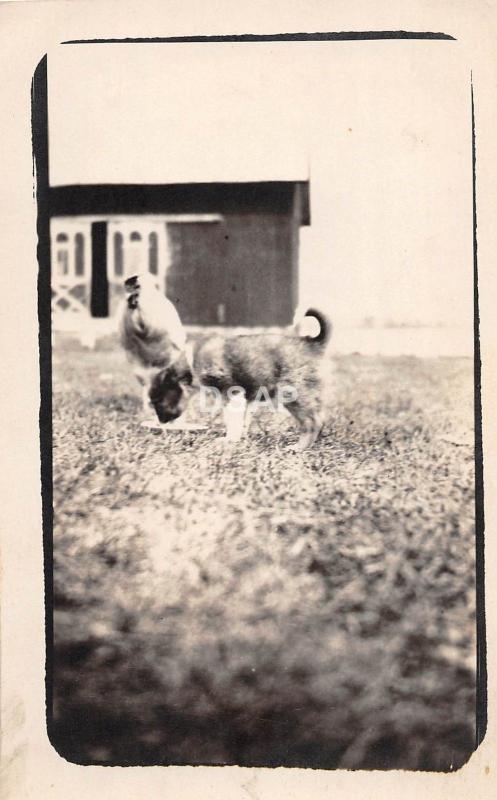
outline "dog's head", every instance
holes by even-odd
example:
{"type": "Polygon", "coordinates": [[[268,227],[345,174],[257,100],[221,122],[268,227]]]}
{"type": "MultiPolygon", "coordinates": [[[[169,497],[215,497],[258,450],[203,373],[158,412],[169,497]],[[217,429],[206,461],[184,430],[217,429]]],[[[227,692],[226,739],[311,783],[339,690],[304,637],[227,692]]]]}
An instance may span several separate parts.
{"type": "Polygon", "coordinates": [[[149,398],[160,422],[165,423],[175,420],[183,413],[188,403],[190,393],[188,389],[193,383],[193,375],[185,359],[181,357],[180,361],[156,373],[151,382],[149,390],[149,398]]]}

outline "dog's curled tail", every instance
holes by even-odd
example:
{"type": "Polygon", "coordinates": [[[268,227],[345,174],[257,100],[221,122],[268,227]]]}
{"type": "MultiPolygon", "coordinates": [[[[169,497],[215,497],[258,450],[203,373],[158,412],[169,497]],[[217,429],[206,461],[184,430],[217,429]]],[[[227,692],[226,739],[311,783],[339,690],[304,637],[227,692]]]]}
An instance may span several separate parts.
{"type": "Polygon", "coordinates": [[[314,307],[310,307],[300,313],[297,311],[294,322],[297,331],[305,341],[315,344],[325,346],[331,339],[333,328],[331,321],[327,315],[314,307]],[[305,333],[309,326],[306,321],[313,319],[317,321],[319,328],[316,333],[305,333]]]}

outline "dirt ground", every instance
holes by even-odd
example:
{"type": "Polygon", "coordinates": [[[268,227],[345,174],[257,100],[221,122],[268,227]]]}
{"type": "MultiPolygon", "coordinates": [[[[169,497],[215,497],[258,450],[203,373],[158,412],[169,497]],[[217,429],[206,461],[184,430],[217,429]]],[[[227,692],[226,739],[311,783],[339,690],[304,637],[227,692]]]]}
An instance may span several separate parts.
{"type": "Polygon", "coordinates": [[[335,359],[334,393],[329,402],[325,432],[314,448],[302,454],[291,451],[298,434],[290,416],[263,414],[253,420],[248,440],[226,446],[219,418],[212,421],[206,431],[160,434],[142,429],[139,391],[121,353],[110,346],[95,353],[67,343],[54,349],[54,587],[55,591],[54,718],[50,737],[61,754],[78,763],[207,764],[451,770],[466,762],[474,746],[475,688],[474,457],[472,442],[472,362],[468,359],[430,359],[345,356],[335,359]]]}

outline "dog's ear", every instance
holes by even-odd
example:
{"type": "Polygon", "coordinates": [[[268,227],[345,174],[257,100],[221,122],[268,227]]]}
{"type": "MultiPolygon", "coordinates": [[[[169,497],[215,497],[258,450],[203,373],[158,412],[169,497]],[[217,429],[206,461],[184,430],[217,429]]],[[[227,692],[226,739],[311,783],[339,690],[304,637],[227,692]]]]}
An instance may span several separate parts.
{"type": "Polygon", "coordinates": [[[162,391],[163,385],[167,377],[167,370],[164,369],[156,373],[153,377],[150,382],[148,391],[149,397],[152,403],[160,400],[162,396],[162,391]]]}
{"type": "Polygon", "coordinates": [[[188,365],[183,369],[178,370],[176,374],[178,381],[187,385],[191,386],[193,382],[193,375],[191,370],[188,365]]]}
{"type": "Polygon", "coordinates": [[[172,365],[172,371],[174,371],[175,376],[178,381],[187,385],[191,386],[193,382],[193,375],[189,362],[184,354],[172,365]]]}
{"type": "Polygon", "coordinates": [[[124,285],[127,291],[131,292],[136,290],[138,288],[138,276],[135,275],[125,280],[124,285]]]}
{"type": "Polygon", "coordinates": [[[177,362],[171,366],[164,368],[155,374],[150,386],[149,395],[151,399],[160,397],[165,388],[172,388],[181,384],[191,386],[193,381],[193,375],[187,363],[183,364],[177,362]]]}

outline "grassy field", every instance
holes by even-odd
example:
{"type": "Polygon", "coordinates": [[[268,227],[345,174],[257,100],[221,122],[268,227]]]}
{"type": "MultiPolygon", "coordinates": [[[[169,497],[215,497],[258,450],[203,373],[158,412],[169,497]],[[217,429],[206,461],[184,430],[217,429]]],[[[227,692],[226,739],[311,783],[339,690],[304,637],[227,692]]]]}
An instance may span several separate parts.
{"type": "Polygon", "coordinates": [[[329,402],[327,427],[315,448],[300,455],[290,449],[298,434],[290,417],[263,414],[253,422],[249,439],[227,447],[218,418],[203,432],[158,434],[142,429],[139,393],[120,352],[111,348],[97,353],[62,345],[54,351],[54,543],[55,575],[54,744],[66,758],[80,763],[209,764],[451,770],[465,762],[473,749],[475,694],[474,462],[472,444],[472,362],[468,359],[439,359],[343,357],[335,361],[335,393],[329,402]]]}

